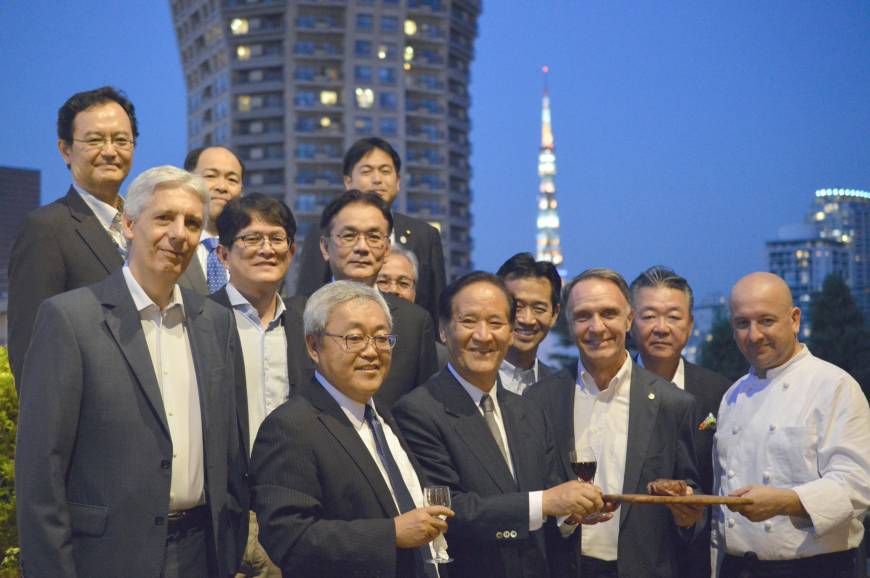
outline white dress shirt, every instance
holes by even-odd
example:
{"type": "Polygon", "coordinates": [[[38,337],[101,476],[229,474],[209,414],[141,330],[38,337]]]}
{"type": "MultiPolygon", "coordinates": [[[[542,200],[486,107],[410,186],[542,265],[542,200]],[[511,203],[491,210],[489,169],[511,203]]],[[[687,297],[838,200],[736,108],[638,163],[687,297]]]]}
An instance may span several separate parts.
{"type": "Polygon", "coordinates": [[[266,327],[262,326],[258,312],[250,303],[230,282],[226,286],[228,298],[233,309],[242,350],[245,372],[249,429],[249,453],[252,449],[260,426],[270,413],[289,398],[289,386],[287,360],[287,340],[283,325],[283,316],[285,306],[280,296],[276,294],[277,304],[275,314],[266,327]]]}
{"type": "MultiPolygon", "coordinates": [[[[680,358],[674,375],[670,382],[677,386],[680,390],[685,390],[685,365],[682,356],[680,358]]],[[[636,362],[639,367],[645,368],[641,355],[639,353],[636,357],[636,362]]]]}
{"type": "MultiPolygon", "coordinates": [[[[630,392],[632,369],[632,359],[627,353],[624,363],[605,389],[601,390],[583,366],[582,361],[578,361],[578,376],[574,399],[574,433],[575,449],[591,447],[597,459],[597,469],[594,481],[606,494],[622,493],[624,480],[628,437],[630,392]]],[[[581,551],[583,555],[607,561],[617,560],[619,529],[619,515],[608,521],[584,527],[581,534],[581,551]]]]}
{"type": "Polygon", "coordinates": [[[179,286],[174,286],[171,301],[163,311],[151,300],[133,276],[128,265],[124,265],[123,274],[140,317],[142,327],[155,375],[159,386],[172,443],[172,460],[169,511],[186,510],[205,503],[204,494],[204,461],[202,420],[196,374],[185,321],[184,307],[179,286]]]}
{"type": "MultiPolygon", "coordinates": [[[[543,491],[531,491],[529,495],[529,531],[536,531],[542,527],[545,517],[543,511],[543,491]]],[[[466,380],[453,368],[452,364],[448,364],[448,369],[468,394],[483,418],[484,415],[483,409],[480,404],[482,397],[486,393],[466,380]]],[[[511,455],[502,415],[497,394],[497,384],[495,383],[489,393],[494,405],[494,415],[506,452],[511,455]]],[[[511,475],[515,477],[513,463],[507,463],[511,475]]]]}
{"type": "Polygon", "coordinates": [[[714,449],[714,491],[724,496],[743,486],[758,484],[791,489],[797,493],[810,518],[779,516],[757,523],[722,507],[714,510],[712,539],[715,556],[743,554],[753,550],[761,560],[788,560],[857,548],[863,535],[862,518],[870,503],[870,409],[858,383],[842,369],[813,356],[802,344],[798,353],[782,366],[767,370],[765,379],[751,372],[736,382],[726,393],[720,405],[714,449]]]}
{"type": "Polygon", "coordinates": [[[521,395],[531,384],[536,383],[539,379],[539,360],[536,358],[532,367],[528,369],[521,369],[510,363],[507,359],[503,360],[499,370],[499,377],[501,378],[502,386],[509,391],[521,395]],[[531,376],[531,383],[527,383],[523,378],[527,376],[531,376]]]}
{"type": "MultiPolygon", "coordinates": [[[[106,231],[118,247],[125,251],[127,246],[126,240],[121,229],[117,229],[112,226],[118,215],[122,214],[119,209],[103,201],[87,191],[73,181],[72,185],[82,199],[95,215],[98,221],[106,231]]],[[[123,201],[121,201],[121,208],[123,208],[123,201]]]]}

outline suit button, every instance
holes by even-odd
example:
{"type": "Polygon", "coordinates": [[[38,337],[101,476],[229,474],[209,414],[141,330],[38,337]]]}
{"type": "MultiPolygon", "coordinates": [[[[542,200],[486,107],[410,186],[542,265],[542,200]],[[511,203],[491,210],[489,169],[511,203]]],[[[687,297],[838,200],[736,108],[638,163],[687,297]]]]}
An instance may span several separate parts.
{"type": "Polygon", "coordinates": [[[169,469],[171,464],[169,460],[162,460],[160,464],[161,469],[169,469]]]}
{"type": "Polygon", "coordinates": [[[511,532],[510,530],[510,537],[513,538],[517,538],[518,535],[517,532],[512,530],[511,532]]]}
{"type": "Polygon", "coordinates": [[[161,516],[159,516],[154,518],[155,525],[160,526],[164,525],[164,518],[161,516]]]}
{"type": "Polygon", "coordinates": [[[497,539],[501,539],[502,537],[502,533],[501,531],[497,531],[496,533],[496,537],[497,539]]]}

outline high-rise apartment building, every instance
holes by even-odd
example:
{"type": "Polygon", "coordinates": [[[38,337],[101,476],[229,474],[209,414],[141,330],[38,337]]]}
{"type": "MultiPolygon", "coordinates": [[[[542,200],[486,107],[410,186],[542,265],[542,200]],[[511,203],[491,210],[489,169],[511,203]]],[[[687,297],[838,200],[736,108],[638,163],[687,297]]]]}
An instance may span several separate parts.
{"type": "Polygon", "coordinates": [[[325,205],[343,188],[341,160],[344,150],[358,138],[377,134],[396,146],[403,159],[401,192],[394,209],[430,222],[441,231],[448,275],[454,276],[471,270],[471,215],[469,119],[469,69],[473,56],[481,0],[170,0],[188,93],[188,138],[190,146],[225,145],[236,150],[246,165],[246,188],[285,199],[300,222],[300,239],[325,205]]]}
{"type": "Polygon", "coordinates": [[[8,167],[0,167],[0,205],[3,209],[0,213],[0,298],[5,299],[8,293],[8,277],[9,253],[14,240],[26,215],[37,208],[40,202],[40,174],[38,170],[8,167]]]}

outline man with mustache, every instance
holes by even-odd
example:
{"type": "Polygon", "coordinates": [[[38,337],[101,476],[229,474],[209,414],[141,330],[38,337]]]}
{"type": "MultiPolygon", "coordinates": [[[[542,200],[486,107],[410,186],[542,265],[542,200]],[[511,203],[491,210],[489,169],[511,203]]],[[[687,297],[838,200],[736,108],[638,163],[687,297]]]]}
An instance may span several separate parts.
{"type": "Polygon", "coordinates": [[[545,261],[536,261],[530,253],[519,253],[507,260],[497,271],[497,275],[504,280],[516,303],[516,319],[513,329],[513,340],[499,371],[502,384],[508,390],[521,395],[526,388],[556,371],[538,359],[537,354],[539,347],[557,321],[560,310],[559,302],[562,282],[558,272],[553,264],[545,261]]]}
{"type": "Polygon", "coordinates": [[[58,150],[70,171],[72,183],[65,196],[29,214],[11,248],[9,267],[9,298],[8,302],[9,358],[17,388],[38,307],[45,300],[62,292],[99,282],[122,266],[126,252],[126,241],[122,232],[123,201],[120,195],[120,188],[132,165],[136,139],[139,133],[134,107],[124,94],[112,87],[104,87],[72,95],[57,112],[58,150]]]}
{"type": "Polygon", "coordinates": [[[862,519],[870,504],[870,407],[857,382],[843,370],[814,356],[798,339],[801,314],[785,281],[771,273],[756,272],[739,279],[730,294],[731,325],[736,343],[752,369],[729,389],[722,401],[714,448],[714,472],[718,494],[751,498],[753,504],[716,508],[712,540],[721,578],[787,576],[794,578],[850,578],[859,575],[855,558],[864,533],[862,519]]]}

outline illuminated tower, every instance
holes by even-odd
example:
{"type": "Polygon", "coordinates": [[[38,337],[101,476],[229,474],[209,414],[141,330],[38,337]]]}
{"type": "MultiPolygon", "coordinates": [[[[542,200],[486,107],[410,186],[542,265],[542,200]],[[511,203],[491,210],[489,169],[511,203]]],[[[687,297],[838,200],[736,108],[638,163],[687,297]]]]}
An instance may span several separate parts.
{"type": "Polygon", "coordinates": [[[559,228],[559,220],[555,195],[556,191],[555,187],[556,161],[554,150],[554,142],[551,121],[550,104],[546,78],[549,71],[548,67],[544,65],[544,91],[542,105],[542,123],[541,144],[539,156],[538,170],[540,181],[538,200],[537,233],[537,260],[548,261],[559,267],[563,261],[560,245],[559,228]]]}

